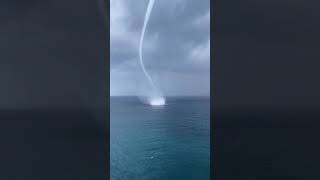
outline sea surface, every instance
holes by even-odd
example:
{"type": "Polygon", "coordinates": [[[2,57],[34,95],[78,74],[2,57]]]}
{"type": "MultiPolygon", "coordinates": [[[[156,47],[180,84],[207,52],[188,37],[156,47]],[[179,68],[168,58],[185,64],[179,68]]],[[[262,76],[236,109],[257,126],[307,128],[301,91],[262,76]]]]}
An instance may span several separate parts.
{"type": "Polygon", "coordinates": [[[143,104],[135,97],[111,97],[110,106],[110,152],[111,166],[110,171],[112,180],[210,180],[210,99],[207,97],[172,97],[168,98],[165,106],[158,106],[154,107],[143,104]]]}

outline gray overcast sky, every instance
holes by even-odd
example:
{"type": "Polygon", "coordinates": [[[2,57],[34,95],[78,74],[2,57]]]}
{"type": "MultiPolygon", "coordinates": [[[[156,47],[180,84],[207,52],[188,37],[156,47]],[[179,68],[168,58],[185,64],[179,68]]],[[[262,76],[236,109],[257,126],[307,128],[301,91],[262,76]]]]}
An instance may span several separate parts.
{"type": "MultiPolygon", "coordinates": [[[[155,2],[147,28],[144,41],[143,54],[144,62],[147,70],[165,95],[199,95],[206,96],[210,94],[210,0],[155,0],[155,2]]],[[[139,92],[143,87],[140,82],[146,82],[145,78],[142,74],[138,58],[138,48],[140,35],[148,2],[148,0],[111,0],[110,5],[111,16],[110,45],[111,68],[110,87],[110,92],[111,96],[118,95],[134,95],[139,92]]]]}

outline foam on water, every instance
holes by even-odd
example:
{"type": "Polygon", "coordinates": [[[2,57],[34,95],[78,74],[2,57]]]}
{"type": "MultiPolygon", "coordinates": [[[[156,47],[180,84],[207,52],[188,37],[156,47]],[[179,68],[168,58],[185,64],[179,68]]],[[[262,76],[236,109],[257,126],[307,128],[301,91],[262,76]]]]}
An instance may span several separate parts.
{"type": "Polygon", "coordinates": [[[150,99],[150,105],[153,106],[161,106],[165,105],[165,98],[161,97],[157,97],[159,98],[154,98],[150,99]]]}

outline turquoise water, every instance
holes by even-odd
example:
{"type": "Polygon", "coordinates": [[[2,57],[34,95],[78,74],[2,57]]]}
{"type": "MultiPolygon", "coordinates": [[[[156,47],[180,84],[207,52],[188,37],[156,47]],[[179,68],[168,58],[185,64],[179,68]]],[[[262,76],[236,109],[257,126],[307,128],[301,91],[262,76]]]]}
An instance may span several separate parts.
{"type": "Polygon", "coordinates": [[[167,105],[160,107],[153,107],[140,103],[136,97],[112,97],[110,104],[110,117],[110,150],[111,166],[110,171],[112,180],[210,180],[210,102],[209,98],[190,97],[172,98],[167,98],[167,105]]]}

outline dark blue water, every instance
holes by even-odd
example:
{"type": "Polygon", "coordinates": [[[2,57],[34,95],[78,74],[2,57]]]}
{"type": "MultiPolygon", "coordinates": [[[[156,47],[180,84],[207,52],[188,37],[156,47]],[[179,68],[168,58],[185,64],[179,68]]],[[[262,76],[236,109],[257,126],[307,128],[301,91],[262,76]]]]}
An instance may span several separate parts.
{"type": "Polygon", "coordinates": [[[160,107],[154,107],[142,104],[139,101],[136,97],[112,97],[110,107],[111,117],[110,122],[111,127],[110,142],[111,169],[110,170],[112,180],[210,180],[210,102],[209,98],[190,97],[172,98],[167,98],[167,105],[160,107]]]}

